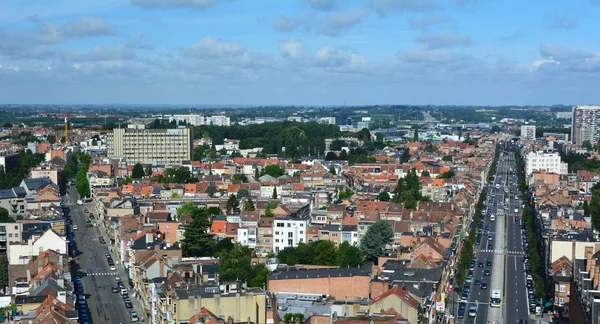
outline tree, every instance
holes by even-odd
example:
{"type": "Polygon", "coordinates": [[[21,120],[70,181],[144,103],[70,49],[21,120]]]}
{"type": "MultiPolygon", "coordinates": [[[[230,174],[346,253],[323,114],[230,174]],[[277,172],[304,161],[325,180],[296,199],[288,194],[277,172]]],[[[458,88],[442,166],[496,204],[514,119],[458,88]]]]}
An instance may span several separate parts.
{"type": "Polygon", "coordinates": [[[262,169],[263,174],[267,174],[275,178],[277,178],[285,174],[285,169],[275,164],[271,165],[266,166],[263,170],[262,169]]]}
{"type": "Polygon", "coordinates": [[[370,141],[371,137],[371,135],[369,129],[365,128],[363,128],[356,134],[358,138],[359,139],[365,142],[370,141]]]}
{"type": "Polygon", "coordinates": [[[310,244],[315,253],[314,264],[319,265],[336,265],[336,248],[335,244],[331,241],[327,240],[320,240],[310,244]]]}
{"type": "Polygon", "coordinates": [[[382,250],[390,241],[394,236],[394,231],[389,223],[384,220],[380,219],[369,227],[367,231],[361,240],[360,245],[360,250],[367,260],[374,261],[381,254],[382,250]]]}
{"type": "Polygon", "coordinates": [[[333,161],[338,159],[338,156],[333,152],[331,151],[327,153],[325,159],[327,161],[333,161]]]}
{"type": "Polygon", "coordinates": [[[224,251],[228,251],[233,249],[234,248],[234,244],[231,239],[232,238],[225,238],[223,239],[218,241],[214,247],[213,252],[214,257],[218,257],[221,252],[224,251]]]}
{"type": "MultiPolygon", "coordinates": [[[[0,223],[12,223],[16,222],[14,218],[10,217],[9,212],[8,210],[2,207],[0,207],[0,223]]],[[[0,286],[0,288],[2,287],[6,287],[4,286],[0,286]]]]}
{"type": "Polygon", "coordinates": [[[256,168],[255,168],[254,172],[254,176],[255,178],[259,178],[260,176],[260,172],[258,167],[256,168]]]}
{"type": "Polygon", "coordinates": [[[330,166],[329,171],[332,175],[336,175],[336,171],[334,166],[330,166]]]}
{"type": "Polygon", "coordinates": [[[258,287],[262,288],[266,286],[266,282],[268,274],[269,274],[269,270],[264,264],[260,263],[257,264],[253,266],[252,265],[252,270],[250,278],[249,282],[248,280],[248,285],[251,287],[258,287]]]}
{"type": "Polygon", "coordinates": [[[228,199],[227,203],[226,204],[226,210],[228,215],[229,215],[233,212],[236,212],[239,208],[239,200],[238,200],[236,195],[235,194],[231,194],[228,199]]]}
{"type": "Polygon", "coordinates": [[[244,183],[247,183],[248,181],[248,177],[244,174],[235,174],[232,176],[232,180],[236,181],[240,181],[244,183]]]}
{"type": "Polygon", "coordinates": [[[300,313],[286,313],[284,316],[283,323],[286,324],[294,324],[298,321],[300,323],[304,323],[304,314],[300,313]]]}
{"type": "Polygon", "coordinates": [[[353,267],[360,266],[363,262],[363,258],[358,247],[351,245],[346,241],[340,245],[337,251],[336,256],[336,265],[342,267],[349,267],[347,266],[353,267]]]}
{"type": "Polygon", "coordinates": [[[3,125],[4,128],[12,128],[14,125],[13,124],[9,122],[5,122],[3,125]]]}
{"type": "Polygon", "coordinates": [[[339,156],[339,160],[344,160],[344,161],[348,160],[348,152],[347,154],[346,150],[342,150],[339,156]]]}
{"type": "Polygon", "coordinates": [[[138,179],[143,178],[145,174],[143,166],[139,163],[136,163],[133,168],[131,177],[134,179],[138,179]]]}
{"type": "Polygon", "coordinates": [[[187,257],[199,257],[212,255],[213,237],[208,232],[210,225],[209,217],[210,215],[209,211],[205,208],[199,208],[190,203],[181,206],[182,212],[178,211],[178,216],[185,212],[192,217],[192,221],[186,224],[183,239],[181,243],[182,251],[183,255],[187,257]]]}
{"type": "Polygon", "coordinates": [[[402,154],[400,158],[400,162],[403,163],[407,163],[410,159],[411,155],[410,154],[410,149],[405,147],[402,154]]]}
{"type": "Polygon", "coordinates": [[[385,202],[390,201],[390,196],[388,192],[383,191],[379,193],[378,198],[379,201],[383,201],[385,202]]]}
{"type": "Polygon", "coordinates": [[[249,192],[248,189],[244,188],[240,188],[237,193],[237,198],[239,199],[243,199],[248,196],[249,196],[249,192]]]}
{"type": "Polygon", "coordinates": [[[51,144],[57,143],[56,142],[56,136],[52,134],[49,134],[47,137],[47,141],[51,144]]]}
{"type": "Polygon", "coordinates": [[[8,263],[7,256],[5,255],[0,255],[0,288],[3,294],[5,293],[4,288],[9,286],[8,285],[9,280],[8,267],[8,263]]]}
{"type": "Polygon", "coordinates": [[[442,160],[444,161],[451,162],[453,161],[453,157],[451,155],[447,155],[443,157],[442,160]]]}
{"type": "Polygon", "coordinates": [[[451,178],[455,176],[455,172],[453,171],[447,171],[445,172],[444,172],[437,177],[439,178],[443,178],[441,179],[447,178],[451,178]]]}
{"type": "Polygon", "coordinates": [[[256,209],[253,201],[251,197],[249,197],[244,206],[244,210],[247,211],[255,211],[256,209]]]}
{"type": "Polygon", "coordinates": [[[347,188],[346,190],[340,192],[338,198],[340,200],[344,200],[350,198],[354,193],[353,191],[347,188]]]}
{"type": "Polygon", "coordinates": [[[247,247],[242,245],[236,244],[232,249],[221,251],[219,258],[218,270],[219,274],[219,280],[223,282],[232,281],[236,281],[238,280],[243,282],[249,280],[252,271],[251,260],[251,250],[247,247]]]}
{"type": "Polygon", "coordinates": [[[430,172],[427,170],[423,170],[423,172],[421,174],[422,177],[430,177],[430,172]]]}
{"type": "Polygon", "coordinates": [[[274,189],[272,195],[272,199],[278,199],[277,187],[274,187],[274,189]]]}
{"type": "Polygon", "coordinates": [[[593,147],[590,141],[588,140],[584,141],[583,140],[582,147],[589,151],[593,151],[593,147]]]}
{"type": "Polygon", "coordinates": [[[152,176],[153,172],[152,166],[150,165],[148,165],[145,170],[144,173],[146,177],[148,177],[152,176]]]}
{"type": "Polygon", "coordinates": [[[415,128],[414,132],[413,139],[414,142],[418,142],[419,140],[419,135],[418,128],[415,128]]]}
{"type": "Polygon", "coordinates": [[[208,208],[208,212],[213,216],[218,216],[223,215],[223,214],[222,210],[218,207],[213,206],[208,208]]]}

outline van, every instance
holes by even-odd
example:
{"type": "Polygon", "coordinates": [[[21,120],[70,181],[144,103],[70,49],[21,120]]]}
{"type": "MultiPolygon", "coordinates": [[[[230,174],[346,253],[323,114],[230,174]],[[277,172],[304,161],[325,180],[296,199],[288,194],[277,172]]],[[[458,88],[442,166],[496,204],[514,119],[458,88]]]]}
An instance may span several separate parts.
{"type": "Polygon", "coordinates": [[[495,215],[491,215],[490,217],[490,221],[494,222],[495,220],[495,215]]]}
{"type": "Polygon", "coordinates": [[[469,314],[468,312],[469,317],[475,317],[477,314],[477,306],[470,306],[469,309],[469,314]]]}

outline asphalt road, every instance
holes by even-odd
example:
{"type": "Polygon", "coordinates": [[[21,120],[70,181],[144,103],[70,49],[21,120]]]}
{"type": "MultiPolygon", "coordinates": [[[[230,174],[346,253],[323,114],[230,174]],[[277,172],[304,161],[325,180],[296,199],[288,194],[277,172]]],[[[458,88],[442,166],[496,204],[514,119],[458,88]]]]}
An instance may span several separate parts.
{"type": "Polygon", "coordinates": [[[516,323],[520,319],[525,319],[529,317],[528,302],[526,284],[526,278],[523,260],[524,258],[524,250],[521,231],[522,211],[522,199],[515,199],[515,195],[519,192],[518,184],[516,180],[516,174],[514,171],[516,168],[514,154],[510,152],[510,166],[514,172],[510,174],[511,196],[509,207],[510,216],[507,226],[507,249],[514,252],[507,255],[506,273],[505,302],[505,317],[508,323],[516,323]],[[518,209],[518,221],[514,218],[514,210],[518,209]]]}
{"type": "MultiPolygon", "coordinates": [[[[90,318],[90,323],[130,323],[129,310],[125,308],[125,305],[120,295],[112,292],[111,288],[116,285],[116,280],[117,272],[111,271],[106,259],[105,254],[108,250],[107,246],[99,243],[99,230],[95,227],[87,228],[85,222],[87,216],[84,212],[84,206],[80,206],[76,204],[77,196],[74,189],[70,189],[69,192],[68,202],[73,225],[77,225],[78,229],[73,231],[76,244],[79,252],[76,259],[79,266],[79,270],[85,274],[82,278],[82,283],[87,301],[88,311],[90,318]]],[[[126,287],[128,285],[125,280],[126,287]]]]}

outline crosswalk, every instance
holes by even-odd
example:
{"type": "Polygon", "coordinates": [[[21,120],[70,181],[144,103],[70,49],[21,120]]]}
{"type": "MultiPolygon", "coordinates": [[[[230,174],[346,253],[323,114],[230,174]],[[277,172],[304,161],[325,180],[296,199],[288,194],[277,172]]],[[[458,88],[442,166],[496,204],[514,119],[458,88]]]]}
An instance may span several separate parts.
{"type": "Polygon", "coordinates": [[[100,272],[98,273],[88,273],[87,276],[116,276],[119,274],[115,272],[102,273],[104,272],[100,272]]]}
{"type": "Polygon", "coordinates": [[[504,253],[512,255],[523,255],[523,252],[519,251],[513,251],[495,250],[491,250],[483,249],[479,251],[480,253],[499,254],[504,254],[504,253]]]}

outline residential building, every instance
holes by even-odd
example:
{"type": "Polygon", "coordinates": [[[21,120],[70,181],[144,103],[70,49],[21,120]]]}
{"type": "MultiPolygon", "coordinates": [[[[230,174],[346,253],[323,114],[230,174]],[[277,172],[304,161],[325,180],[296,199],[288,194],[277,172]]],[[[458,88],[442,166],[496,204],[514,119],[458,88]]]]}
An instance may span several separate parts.
{"type": "Polygon", "coordinates": [[[558,133],[548,132],[544,132],[543,134],[543,138],[547,138],[551,136],[554,137],[557,142],[568,143],[569,139],[569,134],[558,133]]]}
{"type": "Polygon", "coordinates": [[[296,247],[300,243],[306,243],[306,233],[309,223],[309,217],[308,217],[296,218],[276,218],[273,225],[273,236],[274,240],[273,245],[274,252],[277,253],[287,247],[296,247]]]}
{"type": "Polygon", "coordinates": [[[42,164],[37,166],[31,169],[30,174],[30,178],[47,178],[51,180],[54,184],[61,185],[62,183],[62,169],[60,169],[51,164],[47,163],[42,164]]]}
{"type": "Polygon", "coordinates": [[[12,154],[8,154],[4,151],[0,156],[0,166],[2,166],[5,172],[6,173],[7,173],[16,167],[18,167],[20,163],[20,155],[17,153],[12,154]]]}
{"type": "Polygon", "coordinates": [[[214,116],[206,117],[206,122],[205,120],[206,125],[221,126],[231,126],[230,117],[219,115],[218,116],[214,116]]]}
{"type": "Polygon", "coordinates": [[[192,145],[193,141],[193,132],[191,128],[164,129],[146,129],[124,128],[118,128],[108,135],[108,156],[121,158],[125,159],[128,165],[139,163],[145,164],[180,165],[185,161],[192,160],[193,149],[192,145]]]}
{"type": "Polygon", "coordinates": [[[175,121],[175,122],[179,123],[183,121],[188,125],[197,126],[204,125],[205,123],[204,118],[202,115],[196,114],[189,114],[187,115],[173,115],[169,117],[169,122],[175,121]]]}
{"type": "Polygon", "coordinates": [[[574,144],[582,145],[584,141],[589,141],[592,143],[597,143],[600,139],[600,106],[573,106],[572,111],[572,118],[571,137],[574,144]]]}
{"type": "Polygon", "coordinates": [[[520,136],[522,140],[535,140],[536,134],[536,126],[532,125],[522,125],[521,128],[521,136],[520,136]]]}
{"type": "Polygon", "coordinates": [[[550,173],[554,173],[558,174],[563,175],[568,173],[568,164],[561,161],[561,157],[559,153],[555,151],[549,150],[542,151],[532,151],[528,153],[525,157],[525,170],[526,176],[529,176],[535,171],[545,170],[550,173]]]}
{"type": "Polygon", "coordinates": [[[25,264],[47,249],[51,249],[61,254],[67,254],[67,245],[65,239],[61,237],[51,229],[45,232],[40,238],[31,237],[24,243],[19,242],[13,243],[8,245],[7,253],[9,264],[13,265],[18,264],[25,264]]]}

